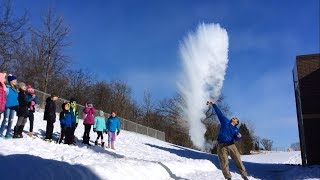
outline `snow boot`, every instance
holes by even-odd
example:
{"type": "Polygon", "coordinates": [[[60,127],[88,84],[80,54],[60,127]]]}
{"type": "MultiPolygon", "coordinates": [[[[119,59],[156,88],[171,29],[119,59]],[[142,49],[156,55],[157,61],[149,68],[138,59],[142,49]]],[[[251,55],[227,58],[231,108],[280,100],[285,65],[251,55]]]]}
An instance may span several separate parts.
{"type": "Polygon", "coordinates": [[[24,125],[20,125],[18,128],[18,136],[19,138],[23,138],[22,131],[23,133],[24,125]]]}
{"type": "Polygon", "coordinates": [[[58,144],[61,144],[63,139],[60,137],[58,141],[58,144]]]}
{"type": "Polygon", "coordinates": [[[16,125],[14,128],[13,138],[18,138],[18,127],[16,125]]]}
{"type": "Polygon", "coordinates": [[[114,143],[115,142],[111,142],[111,149],[115,150],[114,143]]]}
{"type": "Polygon", "coordinates": [[[84,137],[83,140],[83,144],[87,144],[87,145],[91,146],[89,142],[90,138],[91,137],[84,137]]]}
{"type": "Polygon", "coordinates": [[[244,180],[249,180],[248,177],[243,177],[244,180]]]}
{"type": "Polygon", "coordinates": [[[84,136],[83,139],[82,143],[85,144],[87,143],[87,137],[84,136]]]}
{"type": "Polygon", "coordinates": [[[30,137],[33,137],[33,132],[29,132],[27,135],[30,137]]]}
{"type": "Polygon", "coordinates": [[[96,140],[95,143],[96,147],[98,144],[98,140],[96,140]]]}
{"type": "Polygon", "coordinates": [[[90,137],[88,137],[86,144],[89,146],[91,146],[90,141],[90,137]]]}
{"type": "Polygon", "coordinates": [[[101,145],[102,148],[104,148],[105,142],[102,142],[101,145]]]}

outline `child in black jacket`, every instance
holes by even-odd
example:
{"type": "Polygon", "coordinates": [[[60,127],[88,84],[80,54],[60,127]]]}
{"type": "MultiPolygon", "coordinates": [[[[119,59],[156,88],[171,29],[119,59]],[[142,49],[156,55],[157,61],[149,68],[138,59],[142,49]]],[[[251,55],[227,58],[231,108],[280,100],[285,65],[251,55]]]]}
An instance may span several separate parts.
{"type": "Polygon", "coordinates": [[[27,121],[28,113],[28,108],[30,103],[27,101],[26,90],[27,88],[25,83],[20,82],[18,85],[19,87],[18,101],[19,103],[17,114],[18,118],[16,125],[14,128],[14,133],[13,138],[20,138],[24,137],[22,135],[23,129],[27,121]]]}
{"type": "Polygon", "coordinates": [[[52,142],[52,135],[54,127],[54,124],[56,120],[56,105],[55,101],[59,98],[58,97],[56,94],[52,94],[51,97],[47,98],[46,103],[44,114],[44,120],[46,120],[47,121],[46,134],[45,140],[48,141],[52,142]]]}

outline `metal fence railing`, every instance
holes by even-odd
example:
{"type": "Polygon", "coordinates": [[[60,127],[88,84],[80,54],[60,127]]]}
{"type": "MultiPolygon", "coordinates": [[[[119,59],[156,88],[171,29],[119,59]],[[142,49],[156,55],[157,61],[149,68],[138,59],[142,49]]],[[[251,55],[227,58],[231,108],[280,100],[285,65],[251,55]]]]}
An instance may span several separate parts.
{"type": "MultiPolygon", "coordinates": [[[[129,131],[134,132],[156,138],[160,140],[165,141],[165,133],[161,131],[145,126],[139,124],[128,120],[123,118],[120,118],[121,125],[121,129],[123,129],[129,131]]],[[[36,96],[37,96],[40,102],[40,106],[44,108],[46,99],[51,96],[51,95],[41,91],[35,89],[36,96]]],[[[58,99],[56,102],[57,107],[57,111],[59,112],[62,110],[61,107],[63,103],[68,102],[68,100],[62,98],[58,98],[58,99]]],[[[79,118],[82,119],[84,118],[84,114],[82,113],[81,113],[85,107],[86,106],[80,105],[78,103],[77,108],[79,112],[79,118]]],[[[110,115],[111,114],[105,113],[105,118],[108,118],[110,115]]]]}

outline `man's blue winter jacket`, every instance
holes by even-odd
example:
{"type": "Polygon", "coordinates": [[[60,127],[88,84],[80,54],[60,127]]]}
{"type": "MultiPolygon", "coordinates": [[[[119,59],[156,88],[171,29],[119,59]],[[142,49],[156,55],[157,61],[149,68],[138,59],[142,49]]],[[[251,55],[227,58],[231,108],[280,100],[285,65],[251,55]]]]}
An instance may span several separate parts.
{"type": "Polygon", "coordinates": [[[221,124],[220,129],[218,136],[218,142],[221,143],[234,143],[234,140],[238,141],[241,139],[236,136],[239,132],[238,128],[235,126],[233,126],[228,118],[224,116],[224,115],[221,111],[217,106],[216,104],[213,104],[212,112],[214,109],[221,124]]]}

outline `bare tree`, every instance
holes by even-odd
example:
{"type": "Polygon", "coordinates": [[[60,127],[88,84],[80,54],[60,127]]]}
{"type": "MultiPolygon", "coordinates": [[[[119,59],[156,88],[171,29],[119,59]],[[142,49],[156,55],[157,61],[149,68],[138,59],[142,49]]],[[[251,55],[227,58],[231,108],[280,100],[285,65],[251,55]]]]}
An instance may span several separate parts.
{"type": "Polygon", "coordinates": [[[256,151],[259,151],[260,149],[260,137],[257,136],[253,136],[253,141],[254,147],[252,148],[256,151]]]}
{"type": "Polygon", "coordinates": [[[266,151],[271,151],[273,147],[273,141],[269,139],[261,139],[260,144],[261,142],[261,144],[264,148],[266,151]]]}
{"type": "Polygon", "coordinates": [[[65,47],[70,45],[70,43],[65,41],[70,33],[69,26],[65,25],[64,20],[62,16],[56,16],[52,8],[50,7],[47,12],[42,18],[42,22],[43,26],[41,30],[35,29],[31,29],[33,34],[35,34],[38,38],[38,40],[42,47],[41,54],[38,55],[44,63],[43,62],[44,72],[44,77],[43,84],[41,89],[47,93],[48,88],[49,78],[53,76],[59,69],[59,65],[65,65],[67,62],[67,58],[63,55],[62,50],[65,47]]]}
{"type": "Polygon", "coordinates": [[[15,18],[13,14],[11,2],[10,0],[2,0],[0,3],[0,71],[7,70],[9,66],[10,68],[10,62],[16,58],[15,53],[16,49],[19,49],[19,47],[23,41],[24,35],[24,27],[27,21],[27,12],[25,12],[22,16],[18,17],[15,18]]]}
{"type": "Polygon", "coordinates": [[[145,91],[144,94],[143,103],[142,107],[143,115],[144,116],[143,119],[146,123],[147,126],[150,126],[151,124],[151,118],[152,114],[154,111],[154,104],[151,99],[151,93],[149,91],[145,91]]]}
{"type": "Polygon", "coordinates": [[[300,151],[300,143],[299,142],[291,144],[290,148],[295,151],[300,151]]]}
{"type": "Polygon", "coordinates": [[[109,104],[112,94],[112,90],[110,86],[107,82],[103,81],[99,81],[94,84],[94,88],[91,89],[91,94],[92,100],[96,108],[101,109],[104,111],[108,111],[109,112],[111,108],[108,106],[110,106],[110,102],[109,104]]]}
{"type": "Polygon", "coordinates": [[[86,70],[78,69],[80,70],[69,70],[66,74],[68,78],[68,83],[64,85],[66,86],[64,94],[69,98],[73,97],[76,98],[78,103],[80,103],[85,104],[90,98],[94,94],[90,91],[94,89],[92,87],[95,82],[92,80],[94,75],[86,70]]]}

